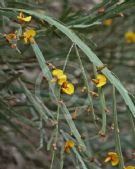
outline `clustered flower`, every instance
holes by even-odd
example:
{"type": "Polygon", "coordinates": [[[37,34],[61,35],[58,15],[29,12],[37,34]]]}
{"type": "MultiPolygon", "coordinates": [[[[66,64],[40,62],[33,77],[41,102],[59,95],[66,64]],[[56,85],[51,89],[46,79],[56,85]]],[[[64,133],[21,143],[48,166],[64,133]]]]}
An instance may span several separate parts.
{"type": "MultiPolygon", "coordinates": [[[[54,77],[51,81],[51,82],[55,82],[61,87],[61,91],[66,94],[71,95],[74,93],[74,85],[72,83],[68,82],[67,77],[68,76],[64,74],[63,70],[59,69],[57,69],[55,68],[52,72],[53,77],[54,77]]],[[[106,77],[102,74],[97,74],[96,79],[92,79],[92,82],[97,86],[95,87],[100,88],[105,85],[106,85],[107,81],[106,77]]],[[[90,91],[92,95],[96,94],[97,97],[98,95],[94,92],[90,91]]]]}
{"type": "Polygon", "coordinates": [[[61,69],[55,69],[52,71],[52,75],[55,77],[52,79],[52,82],[57,82],[57,83],[61,88],[61,90],[62,92],[67,94],[70,95],[74,93],[74,85],[72,83],[68,82],[67,77],[61,69]]]}
{"type": "Polygon", "coordinates": [[[32,29],[27,29],[27,27],[25,27],[28,22],[29,23],[32,19],[32,16],[26,16],[26,18],[22,12],[21,11],[17,17],[18,21],[23,27],[24,28],[26,29],[25,30],[22,35],[19,35],[19,38],[17,34],[19,33],[16,31],[8,34],[4,34],[4,36],[8,43],[10,44],[11,48],[16,48],[17,46],[17,41],[21,38],[25,39],[24,40],[25,45],[26,44],[30,43],[34,43],[34,38],[36,35],[36,31],[32,29]]]}

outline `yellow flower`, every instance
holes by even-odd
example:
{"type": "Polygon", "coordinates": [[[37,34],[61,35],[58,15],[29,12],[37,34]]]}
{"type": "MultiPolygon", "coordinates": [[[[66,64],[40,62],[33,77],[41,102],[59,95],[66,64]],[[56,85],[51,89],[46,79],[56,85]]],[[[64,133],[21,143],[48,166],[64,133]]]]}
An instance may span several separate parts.
{"type": "Polygon", "coordinates": [[[135,43],[135,33],[131,31],[125,33],[125,38],[127,43],[135,43]]]}
{"type": "Polygon", "coordinates": [[[133,166],[128,166],[123,169],[135,169],[135,167],[133,166]]]}
{"type": "Polygon", "coordinates": [[[106,158],[104,162],[107,163],[107,162],[111,162],[112,166],[115,166],[119,164],[119,157],[117,153],[115,152],[109,152],[107,157],[106,158]]]}
{"type": "Polygon", "coordinates": [[[68,82],[67,79],[67,77],[61,69],[54,69],[52,72],[52,74],[55,78],[52,79],[51,82],[57,82],[61,87],[62,92],[66,93],[66,94],[70,95],[74,93],[74,85],[73,84],[68,82]]]}
{"type": "Polygon", "coordinates": [[[63,83],[61,87],[62,92],[66,93],[66,94],[70,95],[74,93],[74,85],[73,84],[68,82],[69,81],[67,81],[63,83]]]}
{"type": "Polygon", "coordinates": [[[67,140],[69,141],[66,141],[64,146],[64,150],[66,153],[70,153],[70,149],[75,146],[75,143],[71,140],[67,140]]]}
{"type": "Polygon", "coordinates": [[[107,82],[107,81],[106,77],[102,74],[97,74],[96,79],[92,79],[92,82],[96,84],[96,87],[100,87],[104,86],[107,82]]]}
{"type": "Polygon", "coordinates": [[[9,42],[17,39],[17,37],[15,33],[12,33],[4,35],[7,41],[9,42]]]}
{"type": "MultiPolygon", "coordinates": [[[[55,69],[52,71],[52,75],[55,77],[58,84],[61,85],[65,82],[67,81],[67,77],[61,69],[55,69]]],[[[52,82],[56,80],[54,79],[52,79],[52,82]]]]}
{"type": "Polygon", "coordinates": [[[23,34],[25,44],[26,43],[31,42],[29,43],[34,43],[34,39],[33,38],[35,37],[36,33],[35,31],[31,29],[32,30],[26,30],[23,34]]]}
{"type": "Polygon", "coordinates": [[[23,13],[21,11],[18,17],[17,15],[17,17],[18,19],[21,24],[24,24],[26,22],[30,22],[32,18],[31,16],[25,17],[23,13]]]}
{"type": "Polygon", "coordinates": [[[112,19],[107,19],[103,21],[103,24],[106,26],[111,26],[113,21],[112,19]]]}

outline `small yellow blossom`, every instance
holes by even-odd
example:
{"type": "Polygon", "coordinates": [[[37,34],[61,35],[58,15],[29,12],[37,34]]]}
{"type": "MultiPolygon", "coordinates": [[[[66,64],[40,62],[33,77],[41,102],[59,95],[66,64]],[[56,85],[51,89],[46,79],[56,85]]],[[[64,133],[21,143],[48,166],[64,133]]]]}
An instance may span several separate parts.
{"type": "Polygon", "coordinates": [[[135,32],[130,31],[125,33],[125,38],[127,43],[135,43],[135,32]]]}
{"type": "Polygon", "coordinates": [[[106,26],[111,26],[113,21],[112,19],[107,19],[103,21],[103,24],[106,26]]]}
{"type": "Polygon", "coordinates": [[[104,162],[107,163],[107,162],[111,162],[112,166],[117,166],[119,163],[119,157],[117,153],[115,152],[109,152],[107,157],[106,158],[104,162]]]}
{"type": "MultiPolygon", "coordinates": [[[[61,69],[55,69],[52,71],[52,75],[55,77],[58,84],[61,85],[65,82],[67,81],[67,77],[61,69]]],[[[52,79],[52,82],[56,80],[54,79],[52,79]]]]}
{"type": "Polygon", "coordinates": [[[73,84],[68,82],[69,81],[67,81],[63,83],[61,87],[62,92],[67,93],[65,94],[72,95],[74,92],[74,85],[73,84]]]}
{"type": "Polygon", "coordinates": [[[7,41],[9,42],[17,39],[17,37],[15,33],[12,33],[4,35],[7,41]]]}
{"type": "Polygon", "coordinates": [[[31,29],[32,30],[26,30],[23,34],[25,44],[26,43],[31,42],[29,43],[34,43],[34,39],[33,38],[35,37],[36,33],[35,31],[31,29]]]}
{"type": "Polygon", "coordinates": [[[123,169],[135,169],[135,167],[133,166],[128,166],[123,169]]]}
{"type": "Polygon", "coordinates": [[[25,17],[23,13],[21,11],[18,17],[17,15],[17,17],[18,19],[21,24],[24,24],[26,22],[30,22],[32,18],[31,16],[25,17]]]}
{"type": "Polygon", "coordinates": [[[62,92],[67,94],[70,95],[74,93],[74,85],[73,84],[68,82],[67,80],[67,76],[64,74],[63,70],[59,69],[55,69],[52,71],[52,75],[55,77],[50,81],[53,82],[57,82],[61,87],[62,92]]]}
{"type": "Polygon", "coordinates": [[[70,149],[74,147],[75,145],[75,143],[71,140],[67,140],[69,141],[66,141],[64,146],[64,150],[66,153],[70,153],[70,149]]]}
{"type": "Polygon", "coordinates": [[[104,86],[107,82],[107,81],[106,77],[102,74],[97,74],[96,79],[92,79],[92,82],[96,84],[96,87],[100,87],[104,86]]]}

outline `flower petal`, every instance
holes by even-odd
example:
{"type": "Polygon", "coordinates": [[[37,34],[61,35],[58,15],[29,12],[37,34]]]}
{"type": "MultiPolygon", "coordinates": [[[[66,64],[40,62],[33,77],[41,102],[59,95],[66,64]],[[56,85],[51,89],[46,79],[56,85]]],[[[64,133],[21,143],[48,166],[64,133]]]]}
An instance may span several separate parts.
{"type": "Polygon", "coordinates": [[[108,152],[108,155],[104,162],[109,162],[110,161],[113,167],[114,166],[115,166],[119,164],[119,157],[117,153],[115,152],[108,152]]]}
{"type": "Polygon", "coordinates": [[[96,86],[96,87],[100,87],[104,86],[107,82],[107,81],[106,77],[102,74],[98,74],[96,78],[99,82],[98,83],[96,86]]]}
{"type": "Polygon", "coordinates": [[[33,17],[29,16],[24,18],[23,17],[23,21],[28,22],[30,22],[32,18],[33,17]]]}
{"type": "Polygon", "coordinates": [[[119,157],[117,153],[115,152],[109,152],[108,155],[109,156],[111,157],[111,162],[112,166],[114,166],[118,165],[119,161],[119,157]]]}
{"type": "Polygon", "coordinates": [[[123,169],[135,169],[135,167],[133,166],[128,166],[123,169]]]}
{"type": "Polygon", "coordinates": [[[111,159],[111,157],[106,157],[108,158],[105,158],[104,162],[106,163],[110,161],[111,159]]]}
{"type": "Polygon", "coordinates": [[[74,93],[74,85],[73,84],[68,82],[64,82],[61,88],[62,91],[67,94],[70,95],[74,93]]]}
{"type": "Polygon", "coordinates": [[[26,30],[23,34],[25,44],[26,43],[30,42],[34,42],[33,36],[34,37],[36,35],[36,31],[35,31],[31,29],[32,30],[26,30]]]}
{"type": "Polygon", "coordinates": [[[63,74],[64,75],[59,76],[58,80],[58,84],[61,85],[65,82],[67,81],[67,76],[63,74]]]}
{"type": "Polygon", "coordinates": [[[119,159],[120,158],[116,157],[112,159],[111,162],[112,166],[115,166],[119,164],[119,159]]]}
{"type": "Polygon", "coordinates": [[[30,22],[32,18],[32,16],[24,17],[24,16],[22,12],[20,12],[19,16],[16,17],[21,21],[28,22],[30,22]]]}
{"type": "Polygon", "coordinates": [[[60,69],[55,69],[52,71],[52,75],[58,77],[56,76],[60,76],[64,74],[62,70],[60,69]]]}
{"type": "Polygon", "coordinates": [[[64,147],[64,151],[68,153],[69,153],[71,148],[75,146],[75,143],[71,140],[67,140],[65,143],[64,147]]]}

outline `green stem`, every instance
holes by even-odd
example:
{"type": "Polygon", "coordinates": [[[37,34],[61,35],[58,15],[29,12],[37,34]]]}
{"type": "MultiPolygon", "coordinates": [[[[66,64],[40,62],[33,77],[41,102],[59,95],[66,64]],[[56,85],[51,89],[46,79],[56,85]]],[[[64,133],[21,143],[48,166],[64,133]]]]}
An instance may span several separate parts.
{"type": "Polygon", "coordinates": [[[50,169],[54,168],[53,167],[53,163],[55,155],[55,151],[53,151],[53,153],[51,163],[50,169]]]}
{"type": "MultiPolygon", "coordinates": [[[[56,131],[54,140],[54,144],[57,145],[57,141],[59,132],[59,120],[60,110],[60,106],[58,103],[57,112],[57,119],[56,117],[57,122],[56,127],[56,131]]],[[[53,152],[51,164],[50,169],[52,169],[55,156],[56,152],[56,150],[53,150],[53,152]]]]}
{"type": "Polygon", "coordinates": [[[92,112],[93,120],[96,127],[97,127],[96,120],[96,118],[93,105],[93,100],[91,94],[89,93],[90,89],[88,80],[87,79],[86,73],[81,60],[78,50],[75,44],[75,48],[76,52],[79,62],[80,66],[83,76],[85,84],[87,88],[88,94],[88,98],[92,112]]]}
{"type": "Polygon", "coordinates": [[[104,93],[102,88],[99,88],[98,90],[100,102],[101,111],[102,115],[102,125],[101,129],[100,134],[104,136],[106,133],[106,127],[107,123],[106,116],[106,110],[105,112],[106,108],[105,99],[104,93]]]}
{"type": "MultiPolygon", "coordinates": [[[[99,133],[100,134],[103,136],[105,136],[106,132],[106,127],[107,123],[106,116],[106,110],[105,112],[106,108],[106,105],[104,93],[102,88],[98,88],[98,92],[100,101],[100,104],[102,116],[102,125],[101,129],[99,133]]],[[[97,75],[97,69],[95,65],[93,63],[93,68],[95,78],[97,75]]]]}
{"type": "Polygon", "coordinates": [[[66,57],[66,59],[63,67],[63,71],[65,71],[67,63],[69,59],[70,54],[74,45],[74,43],[73,43],[70,48],[66,57]]]}
{"type": "Polygon", "coordinates": [[[119,168],[122,169],[124,168],[124,162],[122,152],[120,139],[119,132],[118,121],[117,112],[116,101],[115,88],[113,85],[113,114],[114,128],[115,140],[116,150],[118,153],[120,159],[119,168]]]}

